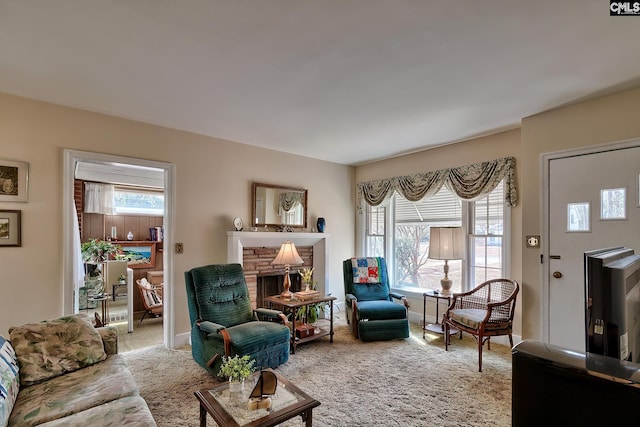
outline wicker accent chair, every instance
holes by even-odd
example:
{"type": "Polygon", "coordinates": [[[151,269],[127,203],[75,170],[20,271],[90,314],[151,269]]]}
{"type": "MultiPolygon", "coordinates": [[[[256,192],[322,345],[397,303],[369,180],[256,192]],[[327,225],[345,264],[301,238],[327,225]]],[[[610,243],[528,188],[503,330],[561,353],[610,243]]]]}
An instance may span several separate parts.
{"type": "Polygon", "coordinates": [[[147,315],[148,314],[153,317],[160,317],[163,313],[163,285],[154,285],[148,282],[144,277],[136,281],[145,311],[139,323],[140,326],[147,315]]]}
{"type": "Polygon", "coordinates": [[[390,291],[389,282],[385,259],[376,256],[375,258],[351,258],[343,261],[343,273],[347,314],[347,320],[352,326],[354,335],[363,341],[375,341],[409,337],[409,324],[407,310],[409,306],[406,296],[390,291]],[[367,275],[367,271],[371,271],[371,277],[363,277],[367,275]]]}
{"type": "Polygon", "coordinates": [[[446,351],[450,343],[450,332],[452,328],[460,331],[460,339],[463,331],[470,334],[477,340],[479,357],[479,372],[482,372],[482,350],[484,342],[490,351],[490,337],[495,336],[508,335],[511,347],[513,347],[512,328],[517,295],[519,291],[519,284],[513,280],[501,278],[486,281],[468,292],[452,294],[452,302],[443,317],[445,344],[446,351]]]}
{"type": "Polygon", "coordinates": [[[256,360],[255,367],[259,369],[264,368],[275,368],[288,361],[290,348],[290,330],[286,316],[280,311],[263,308],[253,309],[241,264],[220,264],[198,267],[185,272],[185,278],[191,327],[192,354],[195,361],[214,376],[218,374],[222,356],[247,355],[256,360]]]}

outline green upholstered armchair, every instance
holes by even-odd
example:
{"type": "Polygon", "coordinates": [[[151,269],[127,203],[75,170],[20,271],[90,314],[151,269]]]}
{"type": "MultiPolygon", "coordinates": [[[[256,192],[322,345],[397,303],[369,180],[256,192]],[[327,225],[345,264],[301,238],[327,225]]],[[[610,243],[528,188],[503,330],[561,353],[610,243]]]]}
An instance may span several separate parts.
{"type": "Polygon", "coordinates": [[[352,326],[355,336],[363,341],[375,341],[409,337],[409,326],[407,310],[408,302],[404,295],[392,292],[391,293],[386,265],[384,258],[378,257],[374,258],[353,258],[343,261],[343,269],[347,315],[347,320],[352,326]]]}
{"type": "Polygon", "coordinates": [[[288,361],[290,345],[290,332],[286,317],[280,311],[261,308],[253,311],[241,264],[220,264],[195,268],[185,272],[185,278],[191,326],[192,356],[197,363],[214,375],[218,374],[222,356],[247,355],[256,360],[255,368],[274,368],[288,361]]]}

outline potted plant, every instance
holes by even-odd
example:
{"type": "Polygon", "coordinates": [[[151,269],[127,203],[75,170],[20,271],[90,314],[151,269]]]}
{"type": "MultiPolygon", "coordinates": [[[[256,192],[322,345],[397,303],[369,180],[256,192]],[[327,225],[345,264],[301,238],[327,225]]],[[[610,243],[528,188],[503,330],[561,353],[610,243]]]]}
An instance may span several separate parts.
{"type": "Polygon", "coordinates": [[[126,277],[124,273],[120,274],[118,278],[119,282],[119,284],[126,284],[126,277]]]}
{"type": "Polygon", "coordinates": [[[328,306],[328,302],[321,302],[317,303],[309,304],[299,307],[296,312],[296,320],[304,321],[313,326],[316,332],[318,331],[318,322],[320,315],[321,310],[327,310],[328,306]]]}
{"type": "Polygon", "coordinates": [[[228,378],[230,385],[230,391],[238,391],[242,389],[246,378],[248,378],[255,369],[254,365],[256,361],[248,355],[242,356],[237,355],[232,357],[226,356],[222,356],[222,363],[218,374],[219,376],[228,378]]]}
{"type": "Polygon", "coordinates": [[[89,241],[81,244],[81,250],[83,261],[87,263],[97,263],[106,261],[110,255],[116,256],[120,248],[119,246],[99,239],[93,239],[89,241]]]}

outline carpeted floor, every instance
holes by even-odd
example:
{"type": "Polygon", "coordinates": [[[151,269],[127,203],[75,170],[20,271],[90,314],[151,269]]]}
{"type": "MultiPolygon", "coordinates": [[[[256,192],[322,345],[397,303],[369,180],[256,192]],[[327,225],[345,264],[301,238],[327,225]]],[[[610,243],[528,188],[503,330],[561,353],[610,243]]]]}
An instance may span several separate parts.
{"type": "MultiPolygon", "coordinates": [[[[483,373],[477,371],[477,351],[474,339],[466,336],[461,340],[454,336],[448,352],[444,351],[443,336],[429,335],[423,341],[421,329],[413,327],[410,339],[365,343],[354,339],[345,323],[336,325],[333,345],[328,342],[328,337],[299,347],[286,364],[276,370],[322,403],[313,413],[313,426],[511,426],[511,354],[509,348],[494,344],[491,351],[483,351],[483,373]]],[[[150,408],[159,426],[174,427],[198,425],[199,407],[193,392],[200,389],[206,389],[218,383],[194,362],[188,349],[169,350],[161,345],[123,353],[150,408]]],[[[287,426],[303,426],[302,419],[298,417],[283,424],[287,426]]]]}

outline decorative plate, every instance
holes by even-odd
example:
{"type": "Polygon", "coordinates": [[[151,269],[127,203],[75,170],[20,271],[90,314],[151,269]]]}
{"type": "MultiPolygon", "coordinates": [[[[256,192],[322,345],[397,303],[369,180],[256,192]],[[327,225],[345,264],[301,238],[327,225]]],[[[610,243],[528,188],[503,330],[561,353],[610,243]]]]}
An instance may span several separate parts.
{"type": "Polygon", "coordinates": [[[233,223],[235,227],[236,231],[241,231],[243,228],[243,222],[241,218],[237,217],[236,216],[233,220],[233,223]]]}

